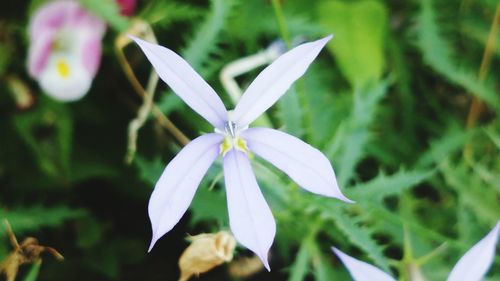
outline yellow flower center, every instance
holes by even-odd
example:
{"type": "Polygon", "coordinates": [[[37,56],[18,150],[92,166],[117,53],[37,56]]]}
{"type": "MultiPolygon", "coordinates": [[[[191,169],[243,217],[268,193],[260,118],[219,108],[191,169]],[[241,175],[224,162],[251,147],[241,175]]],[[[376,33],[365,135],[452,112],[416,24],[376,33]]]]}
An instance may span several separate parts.
{"type": "Polygon", "coordinates": [[[59,75],[63,78],[67,78],[70,74],[70,69],[68,64],[65,60],[61,59],[59,59],[56,64],[56,68],[59,75]]]}
{"type": "Polygon", "coordinates": [[[234,148],[243,152],[248,153],[249,151],[246,142],[243,138],[237,136],[234,138],[230,136],[226,136],[220,146],[220,152],[223,156],[232,149],[234,148]]]}

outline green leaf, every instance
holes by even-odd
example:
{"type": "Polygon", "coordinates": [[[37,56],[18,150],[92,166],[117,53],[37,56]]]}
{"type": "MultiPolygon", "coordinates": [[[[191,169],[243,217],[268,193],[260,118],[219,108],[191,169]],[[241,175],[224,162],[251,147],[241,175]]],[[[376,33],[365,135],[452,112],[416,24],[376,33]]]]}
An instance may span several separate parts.
{"type": "MultiPolygon", "coordinates": [[[[55,227],[67,220],[79,218],[86,216],[87,213],[81,209],[74,209],[63,206],[51,207],[33,206],[35,207],[24,208],[6,209],[0,207],[0,219],[7,219],[11,225],[15,234],[18,235],[28,231],[35,231],[43,227],[55,227]]],[[[4,231],[0,232],[0,236],[6,235],[4,231]]]]}
{"type": "Polygon", "coordinates": [[[279,107],[279,111],[278,115],[284,127],[283,129],[287,132],[295,136],[299,137],[303,134],[302,123],[302,111],[303,104],[301,105],[296,87],[291,87],[288,91],[278,102],[279,107]]]}
{"type": "Polygon", "coordinates": [[[383,248],[374,241],[371,237],[371,233],[369,227],[363,227],[357,224],[355,218],[347,216],[344,212],[336,212],[334,217],[335,223],[338,226],[339,230],[343,232],[350,242],[358,247],[366,253],[375,263],[378,266],[384,271],[389,272],[389,265],[386,259],[383,254],[383,248]]]}
{"type": "Polygon", "coordinates": [[[139,171],[139,178],[150,184],[154,185],[157,181],[165,168],[166,164],[162,162],[161,158],[157,157],[152,160],[149,160],[138,155],[137,155],[134,162],[139,171]]]}
{"type": "Polygon", "coordinates": [[[180,99],[180,97],[167,91],[162,95],[162,97],[158,103],[159,104],[157,104],[161,111],[166,115],[168,115],[172,112],[184,106],[184,102],[180,99]]]}
{"type": "Polygon", "coordinates": [[[407,189],[420,183],[431,176],[435,172],[431,171],[420,170],[408,171],[401,170],[390,176],[386,176],[385,174],[381,173],[374,179],[368,182],[359,184],[349,190],[349,195],[356,200],[360,201],[364,200],[377,201],[381,202],[386,197],[400,194],[407,189]]]}
{"type": "Polygon", "coordinates": [[[29,271],[23,280],[26,281],[36,281],[38,277],[39,272],[41,267],[42,262],[41,259],[37,261],[31,266],[31,267],[29,271]]]}
{"type": "Polygon", "coordinates": [[[72,131],[73,127],[71,114],[66,105],[52,100],[44,96],[40,96],[40,101],[37,107],[30,111],[20,113],[14,116],[14,124],[19,134],[23,140],[34,153],[41,169],[50,176],[59,178],[63,180],[67,180],[70,167],[70,159],[72,135],[72,131]]]}
{"type": "Polygon", "coordinates": [[[334,34],[334,39],[330,41],[327,47],[332,52],[339,64],[341,71],[353,87],[363,86],[371,82],[376,82],[381,76],[384,69],[385,60],[384,53],[388,17],[386,8],[381,2],[370,0],[364,0],[360,1],[326,1],[321,3],[318,7],[319,19],[322,25],[330,32],[334,34]]]}
{"type": "Polygon", "coordinates": [[[225,193],[217,190],[210,190],[206,187],[200,186],[197,191],[193,201],[190,206],[190,210],[192,215],[190,223],[194,225],[200,222],[207,221],[213,221],[214,219],[217,221],[227,222],[228,220],[225,193]]]}
{"type": "Polygon", "coordinates": [[[308,268],[309,262],[310,257],[308,247],[308,243],[306,240],[309,238],[306,238],[301,244],[301,245],[297,254],[295,260],[291,266],[291,269],[288,281],[301,281],[305,279],[309,270],[308,268]]]}
{"type": "Polygon", "coordinates": [[[203,65],[218,48],[217,45],[220,41],[220,37],[219,35],[225,26],[230,15],[235,5],[235,1],[231,0],[230,1],[222,0],[211,0],[211,10],[209,14],[202,24],[196,28],[196,32],[189,42],[187,48],[182,51],[183,58],[196,70],[203,76],[208,75],[204,72],[203,65]]]}
{"type": "Polygon", "coordinates": [[[6,70],[11,58],[11,55],[9,50],[5,44],[0,44],[0,76],[2,76],[6,70]]]}
{"type": "Polygon", "coordinates": [[[129,25],[129,20],[125,17],[120,14],[120,8],[118,4],[115,0],[80,0],[81,4],[84,6],[94,14],[105,20],[113,29],[119,32],[125,32],[129,25]]]}
{"type": "Polygon", "coordinates": [[[500,111],[500,100],[492,80],[488,80],[484,82],[479,81],[474,70],[461,66],[455,61],[452,58],[453,51],[449,44],[441,37],[436,16],[436,12],[433,6],[433,1],[429,0],[420,0],[421,10],[418,19],[418,44],[423,54],[425,62],[451,82],[455,84],[459,85],[478,98],[484,101],[498,111],[500,111]]]}
{"type": "Polygon", "coordinates": [[[339,185],[344,186],[354,175],[356,166],[366,153],[365,148],[371,136],[370,126],[375,116],[377,105],[387,92],[387,81],[367,88],[360,88],[356,89],[353,96],[354,100],[353,107],[349,119],[342,123],[342,124],[330,143],[326,145],[325,152],[330,159],[335,159],[339,185]]]}
{"type": "Polygon", "coordinates": [[[433,140],[431,142],[430,147],[418,160],[416,166],[421,167],[427,166],[432,164],[439,163],[445,159],[450,155],[462,149],[466,141],[473,135],[472,131],[467,132],[463,130],[456,125],[450,124],[447,131],[442,134],[439,139],[433,140]]]}
{"type": "MultiPolygon", "coordinates": [[[[235,4],[235,0],[226,1],[222,0],[211,0],[211,10],[203,22],[196,28],[196,32],[188,42],[187,47],[181,51],[182,56],[200,75],[206,79],[214,69],[210,66],[218,60],[210,60],[211,56],[220,51],[218,45],[221,41],[220,34],[226,26],[229,17],[234,10],[235,4]]],[[[168,93],[161,96],[158,103],[164,110],[173,110],[186,105],[180,99],[172,98],[173,94],[169,91],[168,93]]]]}
{"type": "Polygon", "coordinates": [[[495,145],[498,151],[499,149],[500,151],[500,135],[497,130],[496,132],[495,129],[491,127],[488,128],[486,128],[485,131],[486,134],[489,138],[495,145]]]}
{"type": "Polygon", "coordinates": [[[150,1],[146,7],[141,11],[140,17],[150,24],[155,27],[158,26],[164,29],[174,22],[179,21],[190,20],[194,20],[202,14],[202,10],[195,6],[187,4],[170,2],[164,1],[150,1]]]}

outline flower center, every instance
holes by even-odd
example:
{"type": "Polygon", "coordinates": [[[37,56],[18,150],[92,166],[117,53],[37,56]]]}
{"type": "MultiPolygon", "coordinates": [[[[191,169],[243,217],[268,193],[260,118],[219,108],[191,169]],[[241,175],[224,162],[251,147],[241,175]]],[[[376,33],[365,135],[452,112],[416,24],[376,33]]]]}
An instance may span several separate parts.
{"type": "Polygon", "coordinates": [[[56,68],[58,73],[62,78],[66,78],[69,76],[70,72],[70,68],[67,62],[63,59],[58,59],[56,63],[56,68]]]}
{"type": "Polygon", "coordinates": [[[237,125],[233,122],[231,121],[227,121],[224,127],[225,129],[225,136],[223,141],[220,146],[220,152],[223,156],[232,149],[234,148],[243,152],[248,153],[249,151],[245,140],[239,136],[238,135],[237,125]]]}
{"type": "Polygon", "coordinates": [[[226,134],[232,137],[232,138],[236,138],[236,130],[237,128],[235,123],[231,121],[227,121],[225,124],[225,130],[226,134]]]}

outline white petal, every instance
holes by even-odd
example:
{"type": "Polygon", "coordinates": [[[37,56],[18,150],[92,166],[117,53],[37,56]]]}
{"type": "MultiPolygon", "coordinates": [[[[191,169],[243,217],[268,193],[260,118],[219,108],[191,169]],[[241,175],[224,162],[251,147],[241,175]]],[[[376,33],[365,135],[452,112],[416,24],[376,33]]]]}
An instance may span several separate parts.
{"type": "Polygon", "coordinates": [[[242,138],[246,140],[248,146],[251,151],[268,161],[291,177],[298,185],[307,190],[314,193],[325,196],[334,197],[347,202],[353,202],[345,197],[340,190],[337,184],[334,171],[329,161],[324,154],[315,148],[295,137],[277,130],[265,128],[250,128],[241,133],[242,138]]]}
{"type": "Polygon", "coordinates": [[[186,61],[170,49],[130,36],[140,47],[147,57],[155,69],[161,79],[170,86],[175,93],[195,111],[211,123],[215,127],[224,130],[224,124],[227,120],[227,112],[221,100],[216,93],[186,61]]]}
{"type": "Polygon", "coordinates": [[[92,81],[92,74],[86,70],[77,52],[73,53],[61,53],[53,52],[50,57],[46,66],[40,75],[39,82],[42,89],[50,96],[60,101],[66,102],[79,100],[87,93],[90,88],[92,81]]]}
{"type": "Polygon", "coordinates": [[[272,214],[261,192],[257,183],[248,158],[245,153],[235,149],[231,149],[224,157],[223,163],[225,180],[230,224],[231,229],[237,241],[258,255],[264,264],[268,271],[270,271],[267,256],[274,239],[276,228],[275,222],[272,214]]]}
{"type": "Polygon", "coordinates": [[[259,116],[270,107],[288,90],[292,83],[303,75],[309,66],[332,36],[331,35],[316,41],[303,44],[289,51],[278,58],[270,65],[264,69],[250,85],[243,95],[236,107],[233,113],[233,121],[241,128],[245,127],[259,116]]]}
{"type": "Polygon", "coordinates": [[[176,225],[188,208],[193,198],[199,184],[207,171],[219,154],[219,146],[224,136],[214,133],[203,135],[193,140],[181,150],[167,166],[157,183],[150,199],[148,209],[153,231],[152,241],[149,250],[151,250],[157,240],[170,230],[176,225]]]}
{"type": "Polygon", "coordinates": [[[395,281],[395,279],[383,271],[376,267],[365,262],[356,259],[342,252],[334,247],[332,249],[346,267],[355,281],[395,281]]]}
{"type": "Polygon", "coordinates": [[[451,272],[447,280],[450,281],[478,281],[483,279],[490,267],[494,259],[496,247],[500,229],[500,222],[498,222],[494,228],[480,241],[476,244],[466,253],[461,258],[457,263],[451,272]]]}

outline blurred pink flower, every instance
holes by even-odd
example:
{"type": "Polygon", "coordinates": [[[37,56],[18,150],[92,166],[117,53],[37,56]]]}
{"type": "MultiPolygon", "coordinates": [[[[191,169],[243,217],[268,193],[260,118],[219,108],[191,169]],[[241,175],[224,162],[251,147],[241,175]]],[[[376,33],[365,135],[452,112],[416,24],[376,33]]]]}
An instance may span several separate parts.
{"type": "Polygon", "coordinates": [[[99,67],[101,56],[101,41],[106,30],[106,24],[99,18],[91,14],[76,1],[63,1],[50,2],[40,8],[31,19],[29,30],[30,45],[28,59],[28,68],[30,75],[38,81],[42,89],[50,96],[61,101],[72,101],[80,99],[86,94],[99,67]]]}
{"type": "Polygon", "coordinates": [[[134,13],[136,6],[136,0],[117,0],[116,2],[119,4],[120,8],[120,13],[125,16],[130,16],[134,13]]]}

